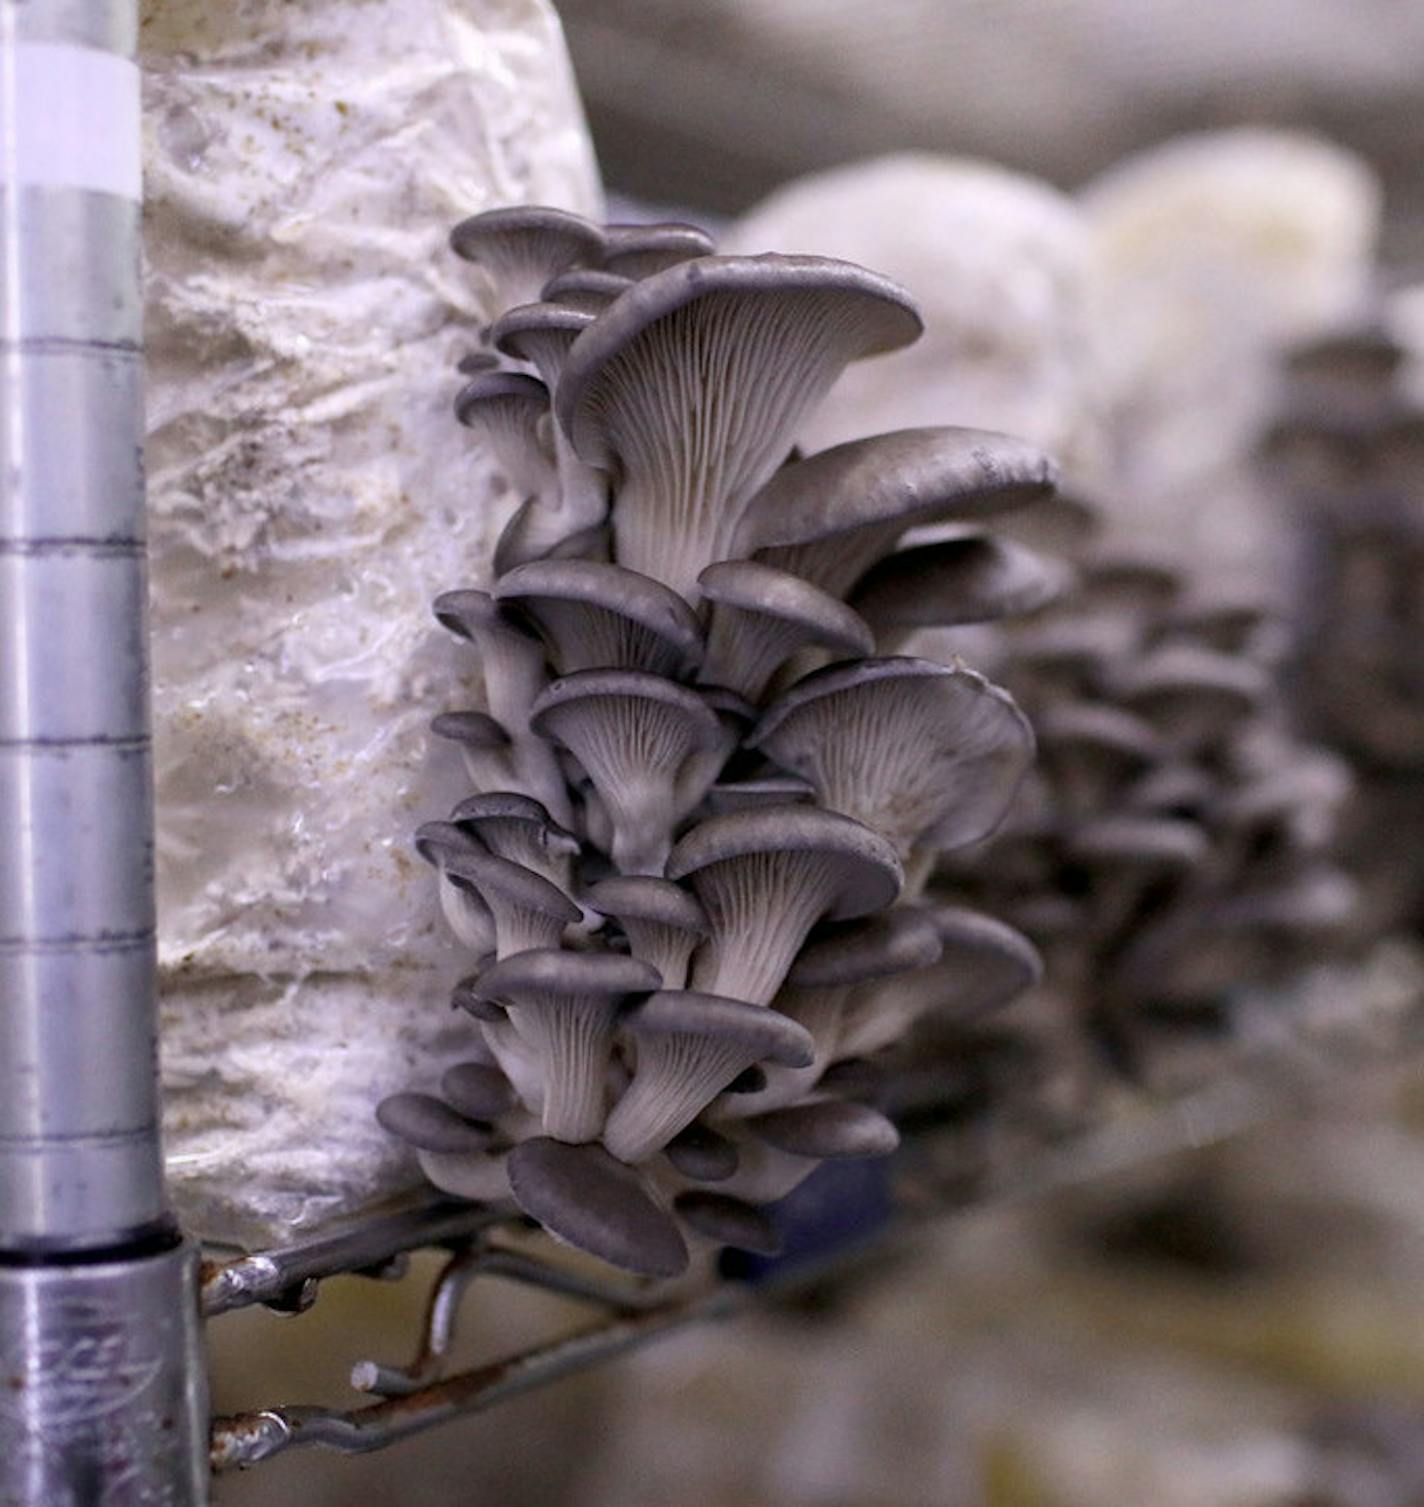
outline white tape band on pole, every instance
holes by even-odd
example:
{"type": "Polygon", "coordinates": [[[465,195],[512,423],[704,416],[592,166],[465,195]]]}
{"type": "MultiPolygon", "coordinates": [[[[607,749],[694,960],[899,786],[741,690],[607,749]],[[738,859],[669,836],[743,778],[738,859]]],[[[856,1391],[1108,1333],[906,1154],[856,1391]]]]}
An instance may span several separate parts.
{"type": "Polygon", "coordinates": [[[0,57],[0,131],[9,139],[0,144],[0,181],[12,179],[20,184],[90,189],[138,200],[141,196],[140,109],[139,71],[134,61],[96,49],[50,42],[22,42],[8,48],[8,57],[0,57]]]}

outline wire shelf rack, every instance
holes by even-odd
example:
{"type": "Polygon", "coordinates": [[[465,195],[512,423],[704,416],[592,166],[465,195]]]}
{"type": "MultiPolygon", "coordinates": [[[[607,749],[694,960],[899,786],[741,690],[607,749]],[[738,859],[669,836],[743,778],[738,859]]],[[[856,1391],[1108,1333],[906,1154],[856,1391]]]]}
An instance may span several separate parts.
{"type": "Polygon", "coordinates": [[[600,1276],[529,1231],[532,1224],[507,1205],[480,1206],[422,1197],[353,1221],[321,1236],[266,1251],[211,1257],[201,1268],[202,1309],[207,1320],[257,1304],[291,1315],[310,1309],[324,1281],[350,1273],[381,1281],[407,1278],[411,1253],[434,1249],[442,1255],[407,1362],[356,1357],[350,1371],[351,1387],[369,1399],[349,1408],[280,1404],[213,1419],[210,1462],[215,1473],[254,1466],[289,1450],[312,1446],[351,1455],[377,1450],[633,1351],[694,1325],[727,1319],[811,1285],[846,1276],[911,1243],[930,1223],[974,1206],[1032,1197],[1180,1152],[1217,1143],[1275,1116],[1304,1110],[1363,1074],[1392,1074],[1419,1058],[1424,1047],[1424,1000],[1414,999],[1387,1024],[1363,1037],[1312,1041],[1278,1028],[1249,1060],[1166,1102],[1127,1089],[1115,1090],[1091,1122],[1055,1140],[1018,1137],[1011,1152],[967,1173],[956,1133],[942,1129],[909,1136],[890,1165],[890,1197],[883,1216],[852,1234],[735,1278],[710,1270],[672,1284],[600,1276]],[[462,1305],[474,1283],[508,1281],[575,1300],[591,1317],[573,1331],[537,1340],[514,1354],[464,1370],[448,1369],[459,1330],[462,1305]]]}

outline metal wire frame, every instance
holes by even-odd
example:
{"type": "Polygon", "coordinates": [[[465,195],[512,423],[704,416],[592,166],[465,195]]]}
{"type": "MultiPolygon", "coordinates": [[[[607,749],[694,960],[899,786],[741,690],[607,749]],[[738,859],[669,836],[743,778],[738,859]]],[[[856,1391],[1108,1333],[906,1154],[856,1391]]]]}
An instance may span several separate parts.
{"type": "Polygon", "coordinates": [[[322,1280],[348,1272],[386,1279],[403,1275],[407,1254],[422,1247],[442,1249],[447,1258],[433,1281],[412,1358],[405,1365],[360,1358],[351,1369],[351,1386],[379,1400],[349,1409],[282,1405],[213,1420],[210,1461],[215,1472],[251,1466],[294,1448],[313,1445],[349,1454],[371,1452],[627,1353],[692,1325],[727,1318],[769,1297],[845,1272],[904,1242],[926,1223],[974,1203],[1008,1201],[1099,1178],[1122,1168],[1223,1140],[1278,1113],[1306,1106],[1350,1070],[1394,1069],[1424,1048],[1424,1002],[1418,1002],[1387,1037],[1349,1049],[1330,1048],[1328,1065],[1288,1038],[1249,1070],[1228,1073],[1164,1106],[1143,1102],[1060,1144],[1041,1146],[1026,1160],[971,1186],[937,1162],[935,1136],[913,1140],[901,1151],[894,1176],[895,1213],[871,1238],[850,1242],[754,1283],[710,1279],[695,1287],[595,1278],[556,1258],[512,1249],[498,1237],[527,1224],[510,1206],[480,1206],[430,1199],[354,1222],[345,1228],[286,1248],[205,1263],[202,1276],[203,1311],[210,1318],[257,1303],[289,1313],[309,1307],[322,1280]],[[504,1279],[576,1299],[598,1315],[589,1325],[493,1362],[447,1375],[463,1297],[482,1278],[504,1279]]]}

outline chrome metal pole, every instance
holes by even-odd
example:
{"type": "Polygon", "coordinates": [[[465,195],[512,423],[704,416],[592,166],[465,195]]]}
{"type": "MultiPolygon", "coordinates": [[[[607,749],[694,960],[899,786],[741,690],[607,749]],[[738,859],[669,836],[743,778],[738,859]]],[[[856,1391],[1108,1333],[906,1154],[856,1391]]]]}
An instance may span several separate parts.
{"type": "Polygon", "coordinates": [[[205,1391],[199,1343],[195,1258],[166,1211],[159,1140],[142,449],[139,119],[135,0],[0,0],[0,1502],[10,1507],[63,1507],[148,1502],[184,1507],[206,1500],[205,1391]]]}

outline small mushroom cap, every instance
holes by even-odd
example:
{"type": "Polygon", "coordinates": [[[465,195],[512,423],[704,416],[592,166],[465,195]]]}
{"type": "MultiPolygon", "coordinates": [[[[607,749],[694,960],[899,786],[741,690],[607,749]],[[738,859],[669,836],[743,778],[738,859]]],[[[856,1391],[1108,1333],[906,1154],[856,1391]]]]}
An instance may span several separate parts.
{"type": "Polygon", "coordinates": [[[494,352],[485,350],[473,350],[462,355],[456,364],[456,371],[463,375],[470,376],[501,368],[499,358],[494,352]]]}
{"type": "Polygon", "coordinates": [[[1103,548],[1079,566],[1079,596],[1094,606],[1116,611],[1133,610],[1155,616],[1166,611],[1177,597],[1183,585],[1183,576],[1180,568],[1166,559],[1145,551],[1103,548]]]}
{"type": "Polygon", "coordinates": [[[505,1010],[491,999],[484,996],[480,990],[480,975],[476,974],[460,980],[454,987],[451,994],[451,1008],[464,1011],[481,1022],[496,1023],[502,1022],[507,1019],[505,1010]]]}
{"type": "Polygon", "coordinates": [[[517,302],[560,270],[582,262],[598,263],[602,258],[606,239],[601,228],[573,213],[549,206],[522,205],[491,209],[461,220],[450,233],[450,246],[459,258],[485,267],[502,287],[510,287],[517,302]]]}
{"type": "Polygon", "coordinates": [[[852,654],[869,654],[873,648],[873,638],[860,616],[843,602],[789,572],[756,561],[730,560],[710,564],[698,576],[705,600],[806,626],[811,641],[852,654]]]}
{"type": "Polygon", "coordinates": [[[766,1256],[775,1256],[782,1250],[782,1241],[774,1223],[764,1211],[745,1201],[728,1195],[700,1190],[690,1190],[677,1196],[674,1202],[674,1212],[693,1231],[717,1244],[766,1256]]]}
{"type": "Polygon", "coordinates": [[[518,1102],[512,1086],[499,1068],[484,1062],[468,1061],[452,1065],[441,1077],[441,1091],[448,1103],[460,1114],[474,1119],[492,1121],[514,1108],[518,1102]]]}
{"type": "Polygon", "coordinates": [[[899,1135],[892,1122],[877,1110],[841,1099],[829,1099],[773,1111],[744,1121],[746,1129],[766,1144],[796,1156],[814,1159],[868,1158],[888,1155],[899,1146],[899,1135]]]}
{"type": "Polygon", "coordinates": [[[928,908],[927,913],[939,939],[942,954],[929,971],[945,988],[946,1002],[956,1004],[955,1015],[972,1015],[998,1008],[1043,979],[1044,964],[1036,948],[1019,931],[996,918],[964,905],[943,903],[928,908]]]}
{"type": "Polygon", "coordinates": [[[539,1136],[521,1142],[508,1155],[509,1186],[519,1207],[557,1238],[619,1268],[650,1278],[672,1278],[685,1270],[688,1258],[686,1246],[672,1218],[653,1200],[637,1174],[596,1144],[570,1145],[539,1136]]]}
{"type": "Polygon", "coordinates": [[[617,919],[639,920],[674,928],[704,937],[711,930],[705,911],[694,895],[671,881],[653,876],[629,875],[613,875],[596,882],[588,888],[585,898],[590,908],[599,914],[617,919]]]}
{"type": "Polygon", "coordinates": [[[1220,820],[1226,826],[1239,829],[1257,828],[1304,818],[1324,842],[1333,831],[1332,817],[1340,810],[1355,786],[1348,763],[1321,750],[1314,750],[1272,768],[1225,795],[1217,807],[1220,820]]]}
{"type": "Polygon", "coordinates": [[[541,381],[551,390],[561,374],[563,360],[574,340],[597,317],[592,312],[560,303],[538,302],[516,306],[506,311],[489,329],[488,338],[498,351],[517,360],[529,362],[537,367],[541,381]]]}
{"type": "Polygon", "coordinates": [[[1114,615],[1094,614],[1063,618],[1055,617],[1028,625],[1014,635],[1011,653],[1013,664],[1031,671],[1063,674],[1083,680],[1092,680],[1133,648],[1139,632],[1130,621],[1114,615]]]}
{"type": "Polygon", "coordinates": [[[403,1092],[386,1097],[377,1105],[376,1118],[382,1128],[416,1148],[429,1151],[453,1153],[485,1151],[495,1137],[491,1126],[472,1123],[444,1101],[431,1095],[413,1092],[403,1092]]]}
{"type": "Polygon", "coordinates": [[[787,975],[787,983],[795,988],[822,989],[847,986],[913,969],[928,967],[939,959],[942,945],[932,916],[917,907],[902,907],[863,918],[824,925],[813,932],[787,975]]]}
{"type": "MultiPolygon", "coordinates": [[[[669,671],[687,673],[700,661],[704,647],[701,625],[685,600],[660,582],[622,566],[591,561],[544,559],[523,564],[502,575],[493,588],[496,601],[516,604],[542,625],[541,604],[576,604],[605,611],[645,631],[670,661],[669,671]]],[[[626,665],[607,667],[646,668],[630,660],[626,665]]]]}
{"type": "Polygon", "coordinates": [[[696,1120],[673,1138],[664,1149],[664,1155],[673,1168],[683,1176],[697,1182],[720,1182],[736,1174],[739,1159],[735,1143],[696,1120]]]}
{"type": "Polygon", "coordinates": [[[496,750],[506,748],[510,742],[509,736],[496,720],[484,712],[469,710],[442,713],[433,718],[430,725],[434,734],[445,739],[479,749],[496,750]]]}
{"type": "Polygon", "coordinates": [[[693,991],[665,991],[653,994],[630,1011],[623,1021],[624,1028],[637,1037],[660,1035],[715,1038],[739,1045],[762,1060],[793,1068],[810,1067],[815,1055],[814,1042],[803,1026],[771,1008],[693,991]]]}
{"type": "Polygon", "coordinates": [[[492,965],[471,982],[471,998],[486,1002],[502,1002],[554,995],[615,996],[646,994],[657,990],[661,981],[656,969],[633,958],[609,952],[573,952],[560,949],[539,948],[511,955],[492,965]]]}
{"type": "Polygon", "coordinates": [[[999,825],[1032,760],[1035,745],[1031,725],[1008,694],[966,667],[907,657],[884,657],[827,666],[795,683],[772,703],[746,741],[780,765],[810,780],[824,804],[889,834],[903,852],[920,839],[946,849],[983,839],[999,825]]]}
{"type": "Polygon", "coordinates": [[[451,855],[443,866],[443,871],[452,882],[471,888],[489,903],[493,897],[501,897],[522,908],[543,913],[565,924],[572,924],[581,918],[580,909],[555,885],[526,866],[471,847],[467,852],[451,855]]]}
{"type": "MultiPolygon", "coordinates": [[[[735,553],[795,546],[849,534],[862,528],[892,529],[892,538],[915,524],[937,519],[972,520],[1010,511],[1053,495],[1058,468],[1041,450],[1023,441],[989,431],[944,427],[901,430],[846,442],[781,468],[751,501],[738,528],[735,553]]],[[[851,565],[867,566],[852,556],[851,565]]]]}
{"type": "Polygon", "coordinates": [[[438,622],[451,633],[473,643],[481,632],[492,631],[515,633],[519,631],[500,610],[489,592],[472,589],[460,589],[441,593],[432,602],[432,612],[438,622]]]}
{"type": "Polygon", "coordinates": [[[1173,762],[1160,764],[1148,770],[1128,787],[1124,795],[1124,804],[1129,809],[1157,815],[1176,815],[1191,818],[1199,816],[1216,803],[1217,783],[1209,773],[1195,764],[1173,762]]]}
{"type": "Polygon", "coordinates": [[[849,602],[874,631],[971,624],[1034,611],[1063,593],[1073,577],[1070,567],[1014,543],[973,532],[937,543],[899,550],[878,562],[856,584],[849,602]]]}
{"type": "Polygon", "coordinates": [[[721,813],[706,819],[684,836],[671,851],[665,871],[668,878],[678,881],[716,864],[758,854],[795,852],[823,854],[840,866],[839,890],[827,914],[830,920],[845,920],[885,908],[897,898],[903,883],[903,873],[892,845],[883,836],[849,817],[813,806],[756,807],[721,813]]]}
{"type": "Polygon", "coordinates": [[[611,223],[605,226],[606,247],[604,265],[611,271],[633,278],[641,278],[689,259],[706,256],[715,252],[715,241],[697,226],[681,222],[658,222],[645,224],[611,223]]]}
{"type": "Polygon", "coordinates": [[[462,424],[480,423],[488,407],[502,407],[515,416],[522,408],[528,411],[528,422],[531,426],[549,410],[549,392],[540,380],[528,374],[497,369],[489,369],[479,373],[462,388],[455,401],[456,415],[462,424]]]}
{"type": "Polygon", "coordinates": [[[560,274],[548,282],[541,291],[541,300],[597,315],[624,292],[633,285],[634,278],[597,268],[574,268],[560,274]]]}
{"type": "Polygon", "coordinates": [[[457,855],[479,850],[478,846],[466,832],[452,822],[432,821],[422,823],[414,833],[413,843],[420,857],[432,865],[440,866],[457,855]]]}
{"type": "Polygon", "coordinates": [[[960,905],[942,904],[927,908],[924,913],[934,926],[940,949],[938,958],[925,967],[888,977],[853,996],[836,1046],[840,1054],[856,1056],[874,1053],[900,1039],[919,1018],[928,1016],[951,1021],[972,1020],[1008,1003],[1042,978],[1043,962],[1029,939],[996,918],[960,905]]]}
{"type": "Polygon", "coordinates": [[[582,703],[616,698],[664,704],[682,712],[694,727],[696,744],[715,742],[716,721],[704,697],[664,677],[642,671],[618,669],[590,669],[577,671],[550,682],[539,695],[530,711],[530,724],[540,735],[562,741],[557,730],[562,714],[581,709],[582,703]]]}
{"type": "Polygon", "coordinates": [[[1234,895],[1213,910],[1213,920],[1228,928],[1250,928],[1304,936],[1335,930],[1347,924],[1355,916],[1360,900],[1360,888],[1356,881],[1342,870],[1325,863],[1315,864],[1286,882],[1234,895]]]}
{"type": "Polygon", "coordinates": [[[1096,818],[1073,831],[1065,841],[1066,854],[1073,860],[1089,866],[1129,867],[1163,873],[1183,873],[1200,865],[1207,856],[1208,842],[1200,827],[1193,822],[1163,817],[1128,815],[1111,815],[1096,818]]]}
{"type": "Polygon", "coordinates": [[[1220,707],[1223,716],[1242,715],[1254,709],[1265,697],[1270,687],[1266,671],[1253,661],[1190,644],[1166,644],[1115,670],[1112,686],[1118,698],[1150,715],[1156,707],[1190,699],[1220,707]]]}
{"type": "Polygon", "coordinates": [[[580,848],[577,838],[553,820],[543,803],[528,795],[511,791],[497,791],[472,795],[463,799],[452,809],[450,823],[462,831],[472,827],[476,836],[481,826],[493,822],[513,822],[526,823],[543,835],[543,839],[551,850],[571,855],[578,853],[580,848]]]}
{"type": "Polygon", "coordinates": [[[1037,720],[1038,737],[1045,750],[1069,748],[1095,752],[1131,763],[1147,764],[1163,754],[1163,740],[1155,728],[1143,719],[1119,707],[1097,702],[1073,701],[1049,706],[1037,720]]]}
{"type": "Polygon", "coordinates": [[[731,683],[750,697],[757,697],[785,659],[796,650],[813,644],[843,655],[865,655],[874,651],[874,638],[868,625],[844,602],[790,572],[756,561],[732,560],[710,564],[697,576],[702,597],[714,604],[703,679],[731,683]]]}

